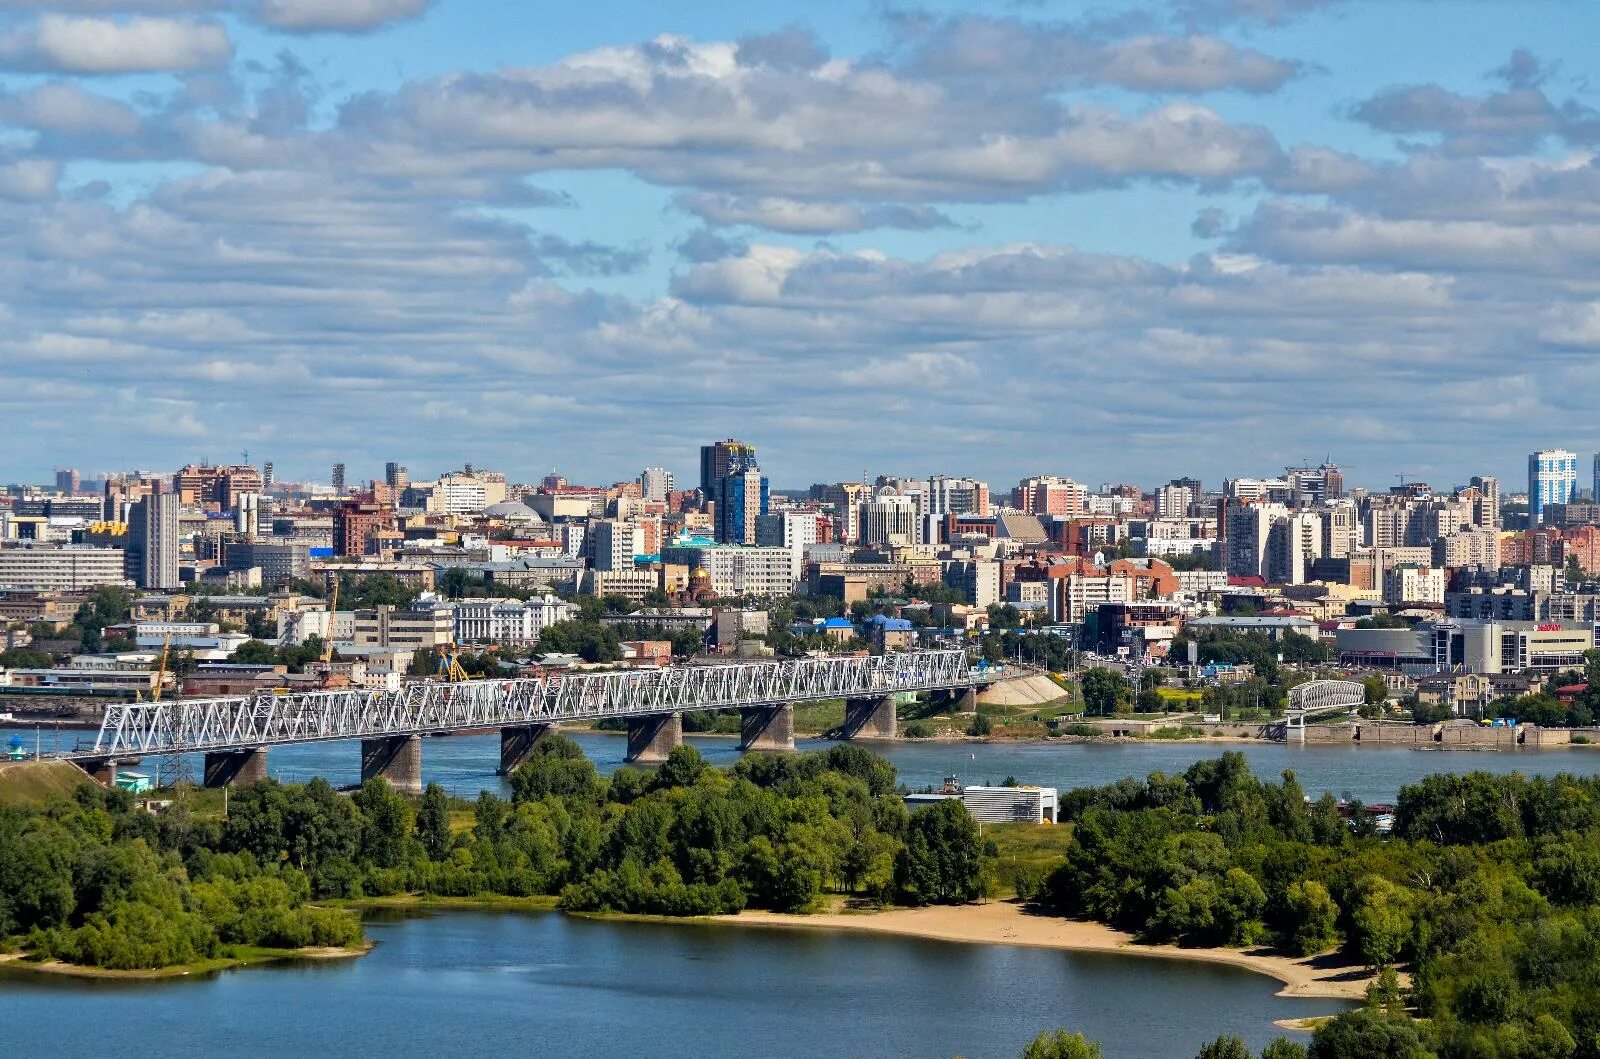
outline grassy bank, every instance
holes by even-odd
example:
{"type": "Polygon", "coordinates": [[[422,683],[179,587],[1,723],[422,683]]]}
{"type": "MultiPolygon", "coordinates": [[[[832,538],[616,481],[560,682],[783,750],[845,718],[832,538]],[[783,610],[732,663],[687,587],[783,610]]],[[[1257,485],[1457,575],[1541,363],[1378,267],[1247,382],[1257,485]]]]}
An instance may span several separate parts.
{"type": "Polygon", "coordinates": [[[354,958],[367,954],[373,946],[372,942],[364,941],[358,945],[346,948],[315,947],[298,949],[284,949],[237,946],[230,955],[152,969],[122,970],[72,964],[55,960],[37,960],[21,954],[0,955],[0,968],[16,971],[74,978],[136,980],[159,980],[213,974],[227,970],[293,960],[321,960],[354,958]]]}

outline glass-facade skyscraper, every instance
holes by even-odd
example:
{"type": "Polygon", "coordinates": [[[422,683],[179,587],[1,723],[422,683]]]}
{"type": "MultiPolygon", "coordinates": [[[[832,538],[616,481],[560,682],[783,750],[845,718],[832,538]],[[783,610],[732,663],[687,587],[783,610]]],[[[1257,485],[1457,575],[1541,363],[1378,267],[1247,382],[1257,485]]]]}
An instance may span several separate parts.
{"type": "Polygon", "coordinates": [[[1543,450],[1529,455],[1528,471],[1529,527],[1542,525],[1545,507],[1551,504],[1566,504],[1571,502],[1576,491],[1577,479],[1577,455],[1566,450],[1543,450]]]}

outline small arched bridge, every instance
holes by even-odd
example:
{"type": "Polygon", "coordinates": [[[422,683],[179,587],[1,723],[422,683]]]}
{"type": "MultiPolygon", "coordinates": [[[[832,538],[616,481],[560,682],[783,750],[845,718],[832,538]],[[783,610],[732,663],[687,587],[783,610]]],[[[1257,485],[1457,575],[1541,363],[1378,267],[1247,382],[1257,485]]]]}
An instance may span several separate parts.
{"type": "Polygon", "coordinates": [[[861,656],[744,662],[447,683],[418,681],[392,691],[354,688],[109,705],[93,746],[63,755],[97,776],[114,775],[119,759],[203,752],[207,787],[248,782],[265,777],[266,750],[274,746],[329,740],[361,740],[362,779],[383,776],[402,789],[421,790],[421,736],[498,728],[501,734],[501,772],[508,772],[527,759],[540,739],[562,721],[624,719],[628,726],[628,761],[658,761],[682,741],[682,713],[737,708],[741,713],[741,748],[761,750],[793,749],[793,703],[845,699],[845,738],[892,738],[896,733],[895,695],[938,691],[966,699],[1000,678],[998,673],[971,666],[964,650],[939,650],[861,656]]]}
{"type": "Polygon", "coordinates": [[[1289,692],[1283,728],[1285,740],[1304,742],[1307,718],[1349,713],[1365,701],[1365,687],[1362,683],[1346,680],[1314,680],[1293,687],[1289,692]]]}

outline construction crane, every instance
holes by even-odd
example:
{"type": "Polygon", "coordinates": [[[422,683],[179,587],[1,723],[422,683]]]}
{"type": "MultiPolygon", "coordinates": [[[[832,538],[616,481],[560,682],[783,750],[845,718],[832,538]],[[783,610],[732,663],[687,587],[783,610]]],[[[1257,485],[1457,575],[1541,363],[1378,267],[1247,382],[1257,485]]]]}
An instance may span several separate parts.
{"type": "Polygon", "coordinates": [[[461,664],[459,647],[453,642],[438,646],[438,667],[437,674],[440,679],[446,682],[459,682],[468,680],[469,676],[461,664]]]}
{"type": "Polygon", "coordinates": [[[322,670],[320,681],[322,687],[327,688],[332,684],[332,671],[331,666],[337,617],[336,616],[341,583],[341,579],[335,574],[331,596],[327,611],[328,619],[321,660],[322,670]]]}

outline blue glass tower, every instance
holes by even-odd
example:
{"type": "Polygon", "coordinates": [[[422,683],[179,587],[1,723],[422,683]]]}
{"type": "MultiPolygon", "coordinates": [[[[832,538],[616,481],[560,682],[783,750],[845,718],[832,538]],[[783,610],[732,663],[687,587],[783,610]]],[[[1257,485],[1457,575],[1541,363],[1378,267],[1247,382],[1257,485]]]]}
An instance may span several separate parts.
{"type": "Polygon", "coordinates": [[[1542,525],[1545,507],[1551,504],[1566,504],[1571,502],[1576,491],[1577,479],[1577,455],[1566,450],[1544,450],[1530,454],[1528,467],[1529,527],[1542,525]]]}

